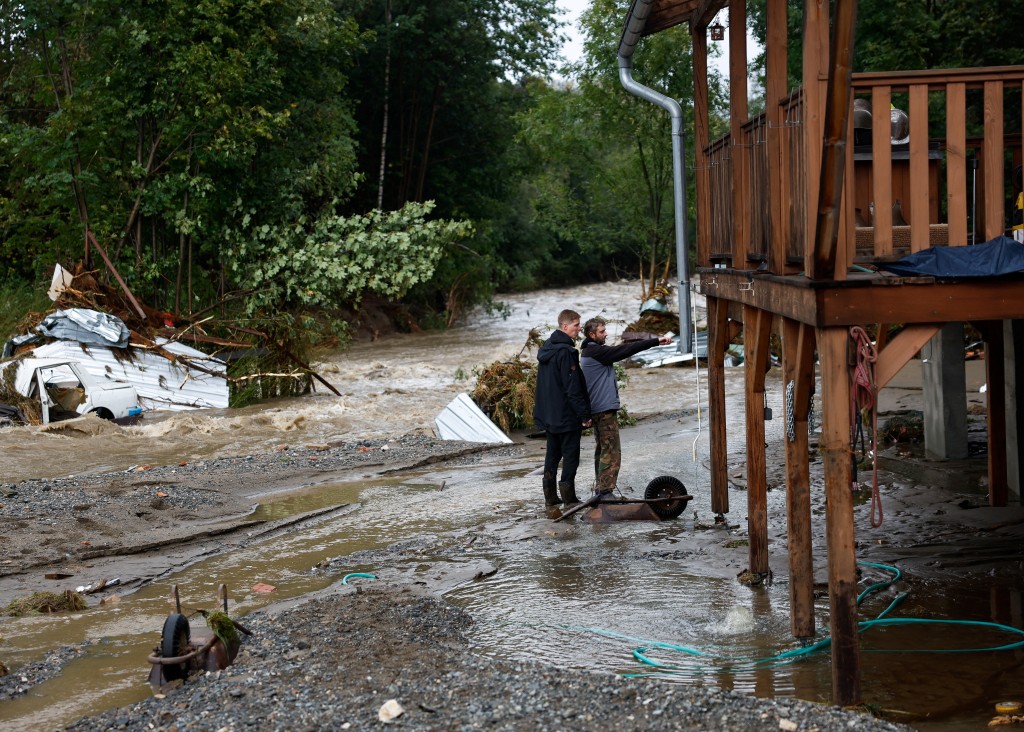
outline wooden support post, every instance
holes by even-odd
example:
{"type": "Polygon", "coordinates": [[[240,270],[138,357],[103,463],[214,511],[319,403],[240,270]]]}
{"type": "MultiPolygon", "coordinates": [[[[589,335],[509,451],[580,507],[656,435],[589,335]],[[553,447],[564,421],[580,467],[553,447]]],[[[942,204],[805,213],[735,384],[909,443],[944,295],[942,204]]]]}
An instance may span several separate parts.
{"type": "Polygon", "coordinates": [[[784,388],[786,393],[785,416],[788,425],[792,410],[794,430],[792,437],[787,433],[785,440],[785,451],[787,482],[787,530],[789,551],[791,622],[793,635],[798,638],[814,637],[815,630],[813,596],[813,563],[807,414],[814,383],[814,332],[810,326],[786,318],[782,326],[784,388]],[[794,384],[792,403],[788,402],[790,382],[794,384]]]}
{"type": "Polygon", "coordinates": [[[1006,506],[1008,499],[1007,470],[1006,463],[1006,422],[1004,345],[1002,323],[998,321],[989,321],[982,330],[985,338],[985,353],[987,393],[988,470],[989,488],[989,505],[994,506],[1006,506]]]}
{"type": "Polygon", "coordinates": [[[745,305],[743,319],[744,326],[746,443],[746,465],[748,516],[749,571],[756,574],[765,574],[769,571],[768,552],[767,489],[765,440],[764,385],[768,363],[772,316],[770,312],[745,305]]]}
{"type": "Polygon", "coordinates": [[[841,328],[819,328],[817,335],[821,377],[823,422],[820,449],[823,460],[827,508],[826,517],[831,618],[833,703],[840,706],[856,705],[861,702],[858,629],[857,624],[857,586],[849,437],[850,385],[847,361],[848,331],[841,328]]]}
{"type": "Polygon", "coordinates": [[[726,436],[725,372],[724,359],[729,340],[728,313],[728,301],[716,297],[706,296],[709,333],[708,356],[708,370],[710,453],[711,509],[715,514],[726,514],[729,510],[728,481],[728,452],[726,436]]]}

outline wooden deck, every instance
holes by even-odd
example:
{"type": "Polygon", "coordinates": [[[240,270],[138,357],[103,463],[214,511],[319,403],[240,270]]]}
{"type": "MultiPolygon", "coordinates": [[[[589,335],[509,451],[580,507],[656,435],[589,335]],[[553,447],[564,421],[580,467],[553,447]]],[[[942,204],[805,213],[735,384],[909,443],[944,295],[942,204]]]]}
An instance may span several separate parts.
{"type": "MultiPolygon", "coordinates": [[[[708,371],[712,511],[729,512],[724,361],[729,342],[742,333],[745,349],[747,507],[750,572],[768,574],[764,404],[765,377],[773,335],[781,341],[784,380],[794,385],[791,408],[795,416],[795,435],[786,441],[791,609],[793,634],[804,639],[814,636],[807,413],[819,377],[823,427],[818,445],[825,479],[834,704],[851,705],[861,702],[854,521],[850,477],[851,326],[901,324],[900,334],[880,347],[873,388],[879,389],[946,324],[972,322],[985,337],[988,386],[989,502],[1005,506],[1012,486],[1019,497],[1022,477],[1007,475],[1006,422],[1017,410],[1007,408],[1003,333],[1021,333],[1003,324],[1024,318],[1024,276],[944,281],[929,277],[894,277],[875,271],[870,265],[934,246],[962,246],[992,239],[1007,230],[1012,192],[1008,180],[1024,149],[1024,67],[851,73],[857,0],[828,3],[805,3],[801,86],[792,90],[787,83],[787,2],[767,0],[766,109],[762,115],[749,116],[745,32],[730,33],[730,122],[727,136],[709,140],[707,29],[718,10],[728,7],[730,29],[746,29],[746,0],[633,0],[626,22],[643,17],[645,35],[685,22],[691,31],[694,61],[695,169],[697,224],[696,255],[700,285],[708,304],[708,371]],[[907,112],[908,139],[892,139],[891,106],[907,112]],[[870,126],[855,129],[854,103],[859,98],[870,112],[870,126]]],[[[1024,384],[1024,366],[1011,365],[1013,382],[1024,384]]],[[[1015,462],[1024,464],[1024,443],[1015,462]]]]}

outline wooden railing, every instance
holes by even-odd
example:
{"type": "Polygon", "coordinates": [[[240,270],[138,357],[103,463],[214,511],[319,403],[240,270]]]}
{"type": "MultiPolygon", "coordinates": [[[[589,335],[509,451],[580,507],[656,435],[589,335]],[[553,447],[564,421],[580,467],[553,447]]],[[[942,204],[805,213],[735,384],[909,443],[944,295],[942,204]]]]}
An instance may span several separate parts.
{"type": "MultiPolygon", "coordinates": [[[[870,102],[871,128],[855,130],[852,112],[846,152],[847,169],[843,194],[839,250],[849,264],[891,258],[937,245],[961,245],[988,240],[1006,231],[1014,192],[1009,184],[1013,169],[1022,164],[1024,88],[1024,66],[969,69],[944,69],[910,72],[874,72],[853,74],[853,96],[870,102]],[[909,123],[909,141],[893,143],[889,106],[905,110],[909,123]]],[[[743,139],[736,143],[749,148],[749,155],[732,156],[733,141],[727,134],[705,150],[710,170],[710,259],[744,269],[772,260],[772,247],[781,246],[790,272],[801,270],[814,235],[807,225],[808,184],[817,185],[821,171],[809,171],[803,129],[803,96],[798,89],[780,103],[784,123],[777,153],[768,150],[765,115],[752,118],[743,128],[743,139]],[[748,174],[734,178],[744,185],[740,200],[747,202],[735,215],[746,217],[747,242],[732,242],[732,212],[733,159],[747,159],[748,174]],[[769,192],[775,187],[782,195],[785,241],[772,242],[769,192]],[[773,159],[787,161],[782,165],[771,165],[773,159]]],[[[835,277],[845,277],[845,268],[839,267],[835,277]]]]}

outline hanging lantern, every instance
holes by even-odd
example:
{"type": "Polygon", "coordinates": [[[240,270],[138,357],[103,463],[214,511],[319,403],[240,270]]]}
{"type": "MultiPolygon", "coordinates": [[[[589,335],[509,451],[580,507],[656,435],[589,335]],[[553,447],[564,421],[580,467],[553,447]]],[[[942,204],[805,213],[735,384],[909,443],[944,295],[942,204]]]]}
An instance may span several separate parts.
{"type": "Polygon", "coordinates": [[[716,21],[714,24],[709,27],[711,40],[714,41],[723,41],[725,37],[725,27],[720,23],[716,21]]]}

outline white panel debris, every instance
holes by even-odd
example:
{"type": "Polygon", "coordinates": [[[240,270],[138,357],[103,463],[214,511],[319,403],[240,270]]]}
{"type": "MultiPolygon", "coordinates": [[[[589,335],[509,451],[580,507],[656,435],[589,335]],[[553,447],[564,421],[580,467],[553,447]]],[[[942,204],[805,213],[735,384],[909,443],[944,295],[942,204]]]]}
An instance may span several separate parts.
{"type": "Polygon", "coordinates": [[[460,393],[435,419],[435,424],[439,438],[446,440],[457,440],[484,443],[512,443],[511,439],[492,422],[479,408],[466,393],[460,393]]]}

